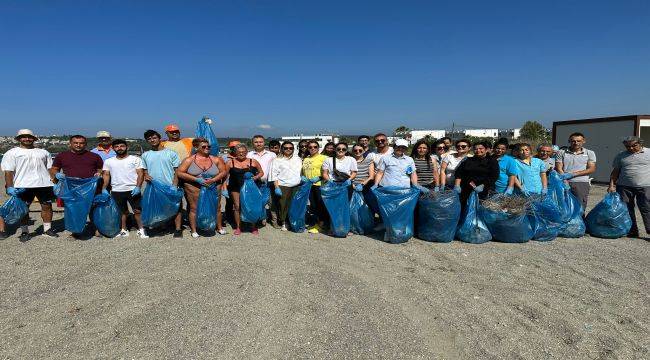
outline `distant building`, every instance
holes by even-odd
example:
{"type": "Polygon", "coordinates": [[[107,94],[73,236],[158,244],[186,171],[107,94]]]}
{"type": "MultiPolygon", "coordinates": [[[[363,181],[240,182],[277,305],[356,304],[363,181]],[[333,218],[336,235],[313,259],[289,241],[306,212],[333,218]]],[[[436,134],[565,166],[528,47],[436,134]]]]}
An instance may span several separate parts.
{"type": "Polygon", "coordinates": [[[435,139],[439,139],[446,136],[446,131],[444,130],[411,130],[410,133],[410,144],[413,144],[422,139],[428,136],[435,139]]]}
{"type": "Polygon", "coordinates": [[[468,129],[464,130],[464,136],[481,137],[486,137],[497,138],[499,135],[499,129],[468,129]]]}
{"type": "Polygon", "coordinates": [[[321,150],[328,142],[338,143],[339,139],[338,136],[331,134],[321,134],[309,135],[299,134],[301,135],[283,136],[281,138],[281,142],[287,141],[291,141],[296,149],[300,140],[314,140],[318,141],[321,150]]]}
{"type": "Polygon", "coordinates": [[[505,129],[499,130],[499,134],[498,137],[501,138],[506,138],[510,140],[520,139],[520,128],[515,128],[517,129],[505,129]]]}

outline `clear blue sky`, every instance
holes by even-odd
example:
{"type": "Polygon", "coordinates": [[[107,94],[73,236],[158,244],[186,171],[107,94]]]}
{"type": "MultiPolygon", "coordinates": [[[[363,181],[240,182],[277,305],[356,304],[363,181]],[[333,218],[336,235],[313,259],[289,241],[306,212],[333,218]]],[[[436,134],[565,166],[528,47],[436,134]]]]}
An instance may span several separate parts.
{"type": "Polygon", "coordinates": [[[204,113],[213,116],[218,136],[246,136],[259,132],[272,135],[300,132],[329,131],[352,134],[389,130],[403,124],[412,128],[445,128],[453,123],[490,127],[517,127],[527,120],[537,120],[549,126],[553,120],[650,112],[650,1],[448,1],[212,1],[0,1],[0,134],[12,134],[20,127],[30,127],[38,133],[91,133],[104,128],[117,135],[140,136],[145,128],[161,129],[164,123],[176,122],[189,133],[204,113]]]}

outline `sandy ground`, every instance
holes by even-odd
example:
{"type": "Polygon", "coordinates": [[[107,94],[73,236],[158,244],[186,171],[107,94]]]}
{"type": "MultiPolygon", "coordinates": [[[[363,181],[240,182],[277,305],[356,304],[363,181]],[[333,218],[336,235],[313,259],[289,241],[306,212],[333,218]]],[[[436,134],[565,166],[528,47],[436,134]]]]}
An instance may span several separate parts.
{"type": "MultiPolygon", "coordinates": [[[[76,240],[35,238],[22,244],[15,235],[0,243],[0,358],[381,358],[574,359],[641,359],[650,357],[648,332],[650,316],[649,285],[650,244],[644,239],[558,239],[550,243],[502,244],[429,243],[414,239],[403,245],[390,245],[362,235],[340,240],[322,235],[294,234],[266,228],[257,236],[245,235],[179,240],[166,236],[143,240],[132,238],[76,240]]],[[[595,187],[592,202],[600,200],[605,189],[595,187]]],[[[38,221],[32,230],[41,225],[36,205],[30,216],[38,221]]]]}

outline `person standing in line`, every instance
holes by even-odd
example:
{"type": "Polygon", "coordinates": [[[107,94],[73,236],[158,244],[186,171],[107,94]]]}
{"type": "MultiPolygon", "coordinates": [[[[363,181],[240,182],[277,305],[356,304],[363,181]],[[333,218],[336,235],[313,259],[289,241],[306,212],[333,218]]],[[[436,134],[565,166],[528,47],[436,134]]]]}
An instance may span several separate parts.
{"type": "Polygon", "coordinates": [[[555,166],[557,171],[562,179],[568,182],[572,193],[580,200],[584,212],[586,209],[590,188],[590,184],[589,175],[594,173],[596,169],[596,153],[583,147],[586,142],[585,136],[581,133],[576,132],[569,136],[569,148],[566,150],[560,150],[557,155],[555,161],[555,166]]]}
{"type": "Polygon", "coordinates": [[[454,177],[455,170],[464,159],[468,156],[471,146],[470,140],[465,139],[460,139],[455,142],[456,151],[444,156],[442,160],[440,173],[440,182],[442,187],[447,185],[450,187],[454,186],[455,175],[454,177]]]}
{"type": "Polygon", "coordinates": [[[505,193],[509,195],[513,194],[516,177],[519,173],[515,158],[507,153],[509,145],[507,139],[501,139],[493,146],[493,153],[492,157],[499,163],[499,176],[495,183],[494,191],[497,193],[505,193]]]}
{"type": "Polygon", "coordinates": [[[291,141],[286,141],[281,144],[281,154],[272,161],[268,180],[274,184],[274,197],[277,205],[278,213],[277,221],[283,231],[287,231],[287,226],[288,214],[290,203],[299,187],[301,180],[302,161],[298,155],[294,152],[294,145],[291,141]]]}
{"type": "Polygon", "coordinates": [[[192,142],[193,138],[182,138],[181,135],[180,128],[175,124],[170,124],[165,127],[165,132],[169,140],[161,141],[162,148],[168,149],[176,153],[178,157],[181,161],[190,156],[192,151],[192,142]]]}
{"type": "Polygon", "coordinates": [[[474,144],[474,157],[468,157],[458,165],[455,171],[454,185],[454,189],[459,195],[462,209],[464,212],[468,198],[473,191],[478,192],[481,199],[485,199],[490,193],[494,192],[496,183],[499,177],[499,163],[495,158],[487,154],[487,149],[491,146],[486,142],[478,142],[474,144]]]}
{"type": "MultiPolygon", "coordinates": [[[[43,221],[43,236],[57,238],[58,234],[51,227],[53,213],[52,208],[52,202],[55,198],[52,177],[49,171],[53,163],[50,153],[43,149],[35,148],[34,144],[38,139],[30,129],[20,129],[15,138],[20,145],[11,149],[3,155],[0,167],[4,173],[6,193],[11,196],[16,196],[30,205],[36,197],[39,201],[41,209],[41,217],[43,221]]],[[[28,227],[29,219],[29,213],[21,221],[21,234],[19,238],[21,242],[27,241],[31,238],[28,227]]],[[[0,218],[0,240],[6,239],[8,236],[4,219],[0,218]]]]}
{"type": "Polygon", "coordinates": [[[129,233],[127,225],[127,218],[129,214],[129,205],[132,208],[135,220],[138,227],[137,234],[142,239],[148,238],[141,220],[141,189],[144,179],[144,172],[141,165],[141,158],[128,154],[128,143],[123,139],[117,139],[112,142],[111,146],[117,156],[106,159],[103,164],[103,191],[106,191],[110,183],[111,189],[110,193],[121,212],[121,230],[118,236],[123,237],[129,237],[129,233]]]}
{"type": "Polygon", "coordinates": [[[418,140],[412,149],[411,156],[415,164],[415,168],[418,178],[418,184],[424,187],[433,189],[439,187],[439,171],[437,167],[437,162],[434,162],[428,143],[424,140],[418,140]]]}
{"type": "Polygon", "coordinates": [[[446,156],[453,154],[457,153],[456,152],[452,147],[452,141],[450,137],[445,136],[438,140],[441,141],[445,146],[446,150],[444,154],[442,154],[442,158],[444,158],[446,156]]]}
{"type": "Polygon", "coordinates": [[[351,186],[357,174],[358,169],[356,160],[353,158],[347,155],[348,151],[348,145],[344,142],[339,142],[335,147],[336,156],[324,160],[322,167],[322,177],[325,182],[330,181],[342,183],[349,189],[348,195],[351,196],[352,192],[351,186]]]}
{"type": "Polygon", "coordinates": [[[537,153],[535,157],[543,161],[545,164],[547,174],[555,168],[555,159],[553,155],[553,149],[551,145],[547,144],[540,144],[537,149],[537,153]]]}
{"type": "Polygon", "coordinates": [[[372,160],[376,169],[378,169],[379,162],[383,157],[388,156],[392,154],[394,150],[393,148],[389,146],[387,136],[382,133],[377,133],[373,138],[376,150],[368,155],[372,160]]]}
{"type": "MultiPolygon", "coordinates": [[[[233,235],[241,235],[241,211],[240,192],[245,180],[252,179],[257,182],[265,175],[259,161],[247,157],[248,149],[245,144],[237,144],[235,156],[227,165],[226,169],[229,174],[228,185],[229,195],[233,203],[235,227],[233,235]]],[[[256,224],[252,224],[252,234],[257,235],[259,234],[256,224]]]]}
{"type": "Polygon", "coordinates": [[[281,155],[281,143],[277,140],[271,140],[269,143],[269,151],[270,151],[276,155],[276,157],[281,155]]]}
{"type": "MultiPolygon", "coordinates": [[[[141,167],[144,171],[143,175],[145,181],[149,182],[154,179],[161,182],[169,185],[178,186],[178,178],[176,174],[176,170],[180,164],[180,160],[177,153],[169,149],[162,146],[160,134],[153,130],[147,130],[144,134],[144,138],[151,147],[151,150],[146,151],[142,155],[141,167]]],[[[183,238],[182,223],[182,208],[179,203],[179,210],[174,219],[174,238],[183,238]]]]}
{"type": "Polygon", "coordinates": [[[329,220],[329,215],[325,207],[320,191],[322,171],[322,166],[327,156],[319,153],[319,143],[315,140],[310,140],[307,147],[309,152],[309,156],[303,159],[302,168],[302,173],[312,184],[309,197],[309,206],[311,213],[315,215],[317,219],[317,223],[307,230],[310,233],[315,234],[325,230],[329,220]]]}
{"type": "MultiPolygon", "coordinates": [[[[87,150],[87,140],[85,136],[81,135],[73,135],[70,139],[70,150],[58,154],[55,158],[49,171],[52,178],[55,184],[67,177],[85,178],[100,177],[103,166],[103,161],[100,156],[87,150]]],[[[101,236],[98,231],[95,231],[95,236],[101,236]]],[[[79,235],[73,233],[72,235],[75,239],[79,235]]],[[[100,188],[96,189],[99,193],[100,188]]]]}
{"type": "Polygon", "coordinates": [[[439,140],[438,140],[434,142],[433,146],[433,150],[432,159],[435,160],[438,166],[438,170],[440,167],[442,160],[448,149],[443,141],[439,140]]]}
{"type": "Polygon", "coordinates": [[[623,200],[627,205],[632,222],[632,226],[627,236],[639,238],[639,229],[635,212],[635,200],[641,214],[646,233],[650,232],[650,149],[643,146],[643,140],[637,136],[624,137],[623,144],[626,149],[615,157],[609,183],[608,192],[618,192],[623,200]]]}
{"type": "Polygon", "coordinates": [[[366,150],[359,144],[355,144],[352,149],[352,154],[357,164],[357,175],[354,179],[354,189],[365,194],[370,188],[372,186],[375,174],[375,170],[374,163],[371,157],[366,155],[366,150]]]}
{"type": "Polygon", "coordinates": [[[330,142],[326,143],[321,154],[326,155],[324,156],[332,157],[336,155],[335,150],[335,143],[333,142],[330,142]]]}
{"type": "Polygon", "coordinates": [[[517,156],[518,175],[515,181],[515,185],[521,192],[524,196],[528,196],[532,194],[538,194],[547,195],[547,186],[546,165],[543,160],[533,157],[532,156],[532,150],[530,145],[526,143],[515,144],[517,156]]]}
{"type": "MultiPolygon", "coordinates": [[[[260,165],[264,175],[260,178],[261,182],[260,187],[265,187],[270,185],[267,182],[270,171],[271,162],[276,158],[276,154],[273,152],[265,149],[265,138],[261,135],[256,135],[252,137],[253,150],[249,151],[247,155],[248,158],[256,160],[260,165]]],[[[270,210],[271,219],[271,223],[274,228],[278,228],[277,219],[277,209],[273,206],[272,197],[269,197],[269,201],[267,205],[270,210]]],[[[266,226],[266,219],[262,219],[262,226],[266,226]]],[[[272,186],[269,190],[272,194],[274,190],[272,186]]]]}
{"type": "Polygon", "coordinates": [[[375,176],[373,188],[379,186],[383,187],[392,186],[403,188],[408,188],[412,186],[421,188],[418,184],[418,178],[416,173],[414,160],[409,156],[404,154],[408,147],[408,142],[403,139],[398,139],[395,143],[395,147],[393,153],[381,158],[375,176]]]}
{"type": "Polygon", "coordinates": [[[298,154],[301,159],[303,159],[308,156],[309,156],[309,151],[308,153],[307,146],[309,141],[305,139],[303,139],[298,142],[298,154]]]}
{"type": "Polygon", "coordinates": [[[363,154],[364,158],[366,157],[372,152],[369,146],[370,142],[370,137],[367,135],[362,135],[357,138],[357,144],[361,146],[364,149],[363,154]]]}
{"type": "Polygon", "coordinates": [[[90,151],[94,153],[101,157],[103,161],[116,156],[116,153],[112,147],[111,143],[112,139],[111,134],[107,131],[102,130],[97,132],[96,137],[98,140],[98,145],[90,151]]]}
{"type": "MultiPolygon", "coordinates": [[[[185,180],[183,182],[184,191],[187,195],[189,211],[189,222],[191,230],[191,235],[194,239],[199,237],[196,220],[198,199],[202,186],[216,185],[215,191],[220,188],[223,178],[227,177],[226,167],[221,157],[210,155],[211,149],[211,145],[207,139],[201,137],[193,139],[194,154],[182,161],[176,172],[179,179],[185,180]]],[[[220,190],[217,194],[218,198],[216,220],[216,232],[221,235],[227,234],[222,227],[222,217],[220,209],[220,190]]]]}

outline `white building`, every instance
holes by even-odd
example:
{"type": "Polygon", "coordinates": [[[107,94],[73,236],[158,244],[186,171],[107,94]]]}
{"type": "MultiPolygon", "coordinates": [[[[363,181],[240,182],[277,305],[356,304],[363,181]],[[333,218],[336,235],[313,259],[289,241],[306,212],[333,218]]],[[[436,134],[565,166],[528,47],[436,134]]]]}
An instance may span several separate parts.
{"type": "Polygon", "coordinates": [[[488,137],[497,138],[499,135],[499,130],[497,129],[465,129],[464,132],[465,136],[480,137],[488,137]]]}
{"type": "Polygon", "coordinates": [[[446,131],[444,130],[411,130],[410,133],[410,144],[413,144],[427,136],[429,136],[436,139],[439,139],[446,136],[446,131]]]}
{"type": "Polygon", "coordinates": [[[338,143],[339,139],[337,136],[333,135],[321,134],[309,135],[299,134],[301,135],[283,136],[281,138],[282,142],[287,141],[291,141],[296,149],[298,149],[298,145],[299,141],[304,140],[315,140],[319,142],[320,149],[323,149],[326,143],[331,142],[338,143]]]}

